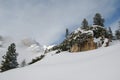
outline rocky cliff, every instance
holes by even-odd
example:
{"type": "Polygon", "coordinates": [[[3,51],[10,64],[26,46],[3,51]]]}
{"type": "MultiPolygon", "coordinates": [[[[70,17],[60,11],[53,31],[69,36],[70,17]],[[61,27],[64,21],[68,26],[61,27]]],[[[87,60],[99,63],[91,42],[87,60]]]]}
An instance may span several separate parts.
{"type": "Polygon", "coordinates": [[[86,30],[84,29],[79,28],[77,29],[67,36],[67,38],[59,45],[54,47],[55,51],[57,48],[57,50],[62,51],[79,52],[82,51],[86,51],[95,49],[100,47],[105,46],[105,47],[109,45],[109,41],[107,31],[104,27],[96,25],[92,25],[94,26],[88,27],[90,28],[86,30]]]}
{"type": "Polygon", "coordinates": [[[73,44],[71,48],[70,47],[70,52],[78,52],[83,51],[92,50],[97,48],[97,46],[92,37],[88,39],[85,43],[81,44],[81,45],[77,43],[73,44]]]}

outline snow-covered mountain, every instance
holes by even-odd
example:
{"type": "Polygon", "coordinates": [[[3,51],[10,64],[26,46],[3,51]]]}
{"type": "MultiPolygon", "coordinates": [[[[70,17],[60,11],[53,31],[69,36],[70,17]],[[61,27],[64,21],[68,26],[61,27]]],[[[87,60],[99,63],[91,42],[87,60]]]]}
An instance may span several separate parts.
{"type": "Polygon", "coordinates": [[[1,37],[0,40],[0,64],[2,60],[2,56],[5,55],[9,45],[12,43],[15,43],[16,45],[16,50],[18,54],[18,61],[20,65],[22,61],[24,60],[27,62],[25,63],[32,62],[30,61],[34,58],[36,58],[36,56],[39,56],[44,53],[44,47],[41,45],[35,40],[30,38],[26,38],[21,40],[16,40],[10,37],[1,37]]]}
{"type": "Polygon", "coordinates": [[[19,45],[29,48],[27,49],[37,53],[38,52],[44,52],[44,45],[43,47],[40,43],[33,39],[29,38],[26,38],[22,40],[21,41],[19,44],[19,45]]]}
{"type": "MultiPolygon", "coordinates": [[[[46,54],[46,57],[36,63],[32,65],[27,66],[22,68],[19,68],[11,70],[1,73],[0,74],[0,80],[41,80],[39,79],[44,80],[120,80],[120,75],[119,77],[120,71],[120,41],[115,42],[113,41],[110,45],[109,47],[101,47],[101,48],[89,51],[81,52],[76,52],[72,53],[66,52],[62,52],[59,54],[55,54],[55,52],[51,52],[46,54]]],[[[38,55],[36,54],[35,54],[36,56],[38,55]]],[[[21,56],[22,57],[25,55],[21,56]]],[[[26,54],[25,52],[24,54],[26,54]]]]}

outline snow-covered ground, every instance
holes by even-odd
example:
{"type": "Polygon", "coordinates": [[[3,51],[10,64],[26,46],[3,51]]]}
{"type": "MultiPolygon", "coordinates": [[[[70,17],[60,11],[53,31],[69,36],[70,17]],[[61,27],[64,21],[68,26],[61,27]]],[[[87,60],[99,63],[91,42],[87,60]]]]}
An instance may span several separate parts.
{"type": "Polygon", "coordinates": [[[72,53],[67,52],[63,52],[59,54],[53,54],[56,52],[51,52],[45,55],[47,56],[42,60],[34,64],[21,68],[19,68],[11,70],[1,73],[0,74],[0,80],[120,80],[120,42],[115,43],[110,46],[108,47],[102,47],[98,49],[84,52],[72,53]]]}

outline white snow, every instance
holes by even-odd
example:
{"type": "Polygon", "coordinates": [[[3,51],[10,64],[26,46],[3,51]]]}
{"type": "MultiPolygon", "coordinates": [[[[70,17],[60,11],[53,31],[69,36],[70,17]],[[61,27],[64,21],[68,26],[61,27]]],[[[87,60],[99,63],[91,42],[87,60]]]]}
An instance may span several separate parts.
{"type": "Polygon", "coordinates": [[[94,38],[94,42],[97,42],[95,43],[100,42],[101,38],[101,37],[97,38],[94,38]]]}
{"type": "Polygon", "coordinates": [[[54,47],[56,45],[54,44],[55,45],[43,46],[45,51],[47,48],[48,50],[54,47]]]}
{"type": "MultiPolygon", "coordinates": [[[[80,28],[76,29],[74,32],[75,34],[79,32],[83,33],[82,34],[86,33],[93,36],[94,34],[92,30],[84,30],[80,28]]],[[[79,33],[76,37],[75,35],[73,39],[75,40],[78,36],[79,38],[79,33]]]]}
{"type": "Polygon", "coordinates": [[[77,28],[74,32],[75,33],[79,33],[77,32],[83,30],[81,28],[77,28]]]}
{"type": "Polygon", "coordinates": [[[97,25],[92,25],[92,27],[97,28],[95,27],[105,28],[103,26],[97,25]]]}
{"type": "Polygon", "coordinates": [[[80,28],[79,28],[75,30],[74,33],[78,33],[80,31],[82,33],[88,33],[93,35],[93,31],[92,30],[88,30],[86,31],[80,28]]]}
{"type": "Polygon", "coordinates": [[[104,42],[102,46],[103,47],[105,47],[107,42],[109,42],[109,39],[105,38],[104,42]]]}
{"type": "Polygon", "coordinates": [[[37,52],[35,53],[40,52],[44,52],[44,48],[39,46],[40,45],[34,44],[32,44],[29,48],[28,46],[28,50],[32,51],[33,52],[37,52]]]}
{"type": "Polygon", "coordinates": [[[115,44],[108,47],[102,48],[101,48],[94,50],[84,52],[72,53],[67,52],[63,52],[59,54],[53,54],[56,52],[51,52],[46,54],[46,57],[42,60],[32,65],[21,68],[19,68],[11,70],[1,73],[0,74],[0,80],[120,80],[120,42],[117,44],[115,44]]]}

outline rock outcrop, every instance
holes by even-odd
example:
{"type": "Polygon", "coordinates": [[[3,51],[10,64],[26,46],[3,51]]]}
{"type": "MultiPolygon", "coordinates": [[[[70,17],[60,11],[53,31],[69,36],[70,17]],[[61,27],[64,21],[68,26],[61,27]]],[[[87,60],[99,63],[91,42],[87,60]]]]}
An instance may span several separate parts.
{"type": "Polygon", "coordinates": [[[107,31],[104,27],[96,25],[91,26],[88,30],[87,28],[87,30],[79,28],[71,33],[71,35],[70,33],[67,37],[60,45],[53,47],[54,50],[56,50],[56,49],[60,51],[66,51],[75,52],[86,51],[95,49],[103,46],[105,47],[109,45],[109,41],[107,33],[107,31]]]}
{"type": "Polygon", "coordinates": [[[97,48],[97,46],[93,39],[94,38],[90,38],[87,40],[88,41],[82,44],[81,45],[77,43],[73,44],[71,48],[70,47],[70,52],[76,52],[85,51],[92,50],[97,48]]]}

